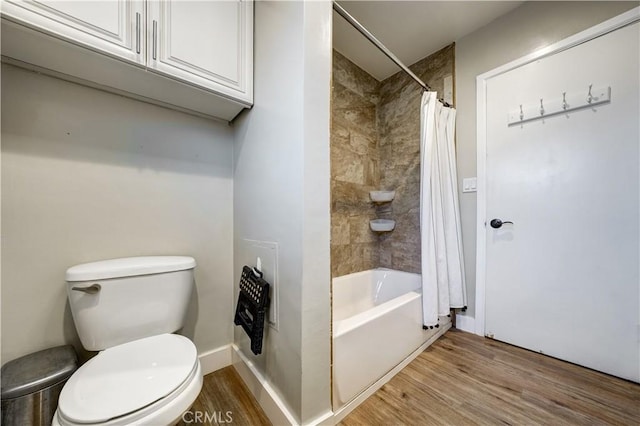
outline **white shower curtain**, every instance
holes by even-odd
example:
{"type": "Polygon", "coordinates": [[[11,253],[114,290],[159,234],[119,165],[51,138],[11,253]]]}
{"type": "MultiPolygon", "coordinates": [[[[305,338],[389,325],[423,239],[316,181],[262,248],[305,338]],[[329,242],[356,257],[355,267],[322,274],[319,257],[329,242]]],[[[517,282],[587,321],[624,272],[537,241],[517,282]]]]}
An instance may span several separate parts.
{"type": "Polygon", "coordinates": [[[466,294],[457,185],[455,146],[454,142],[456,109],[445,107],[437,100],[437,92],[425,92],[422,97],[421,112],[421,186],[420,209],[422,279],[423,326],[432,327],[438,325],[438,316],[447,316],[451,308],[459,308],[466,307],[466,294]]]}

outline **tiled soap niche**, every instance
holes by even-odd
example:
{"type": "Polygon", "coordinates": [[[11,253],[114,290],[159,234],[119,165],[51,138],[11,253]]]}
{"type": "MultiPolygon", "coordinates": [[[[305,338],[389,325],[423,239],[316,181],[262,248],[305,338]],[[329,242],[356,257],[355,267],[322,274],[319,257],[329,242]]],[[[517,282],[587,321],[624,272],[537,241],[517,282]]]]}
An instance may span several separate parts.
{"type": "MultiPolygon", "coordinates": [[[[391,212],[391,208],[390,204],[393,200],[395,196],[395,191],[370,191],[370,197],[372,202],[376,204],[376,209],[378,216],[385,215],[391,212]]],[[[378,218],[370,221],[370,227],[372,231],[380,233],[387,232],[391,232],[395,227],[395,220],[382,218],[378,218]]]]}

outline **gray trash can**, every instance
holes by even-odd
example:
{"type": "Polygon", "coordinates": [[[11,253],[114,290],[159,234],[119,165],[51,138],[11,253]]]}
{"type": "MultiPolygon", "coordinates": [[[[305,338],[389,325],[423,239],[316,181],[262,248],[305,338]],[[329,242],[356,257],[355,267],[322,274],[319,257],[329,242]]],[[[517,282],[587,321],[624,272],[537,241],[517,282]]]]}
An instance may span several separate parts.
{"type": "Polygon", "coordinates": [[[51,425],[54,414],[57,407],[59,395],[65,383],[78,367],[77,357],[73,347],[68,345],[51,348],[21,357],[5,364],[1,369],[1,417],[3,426],[51,425]]]}

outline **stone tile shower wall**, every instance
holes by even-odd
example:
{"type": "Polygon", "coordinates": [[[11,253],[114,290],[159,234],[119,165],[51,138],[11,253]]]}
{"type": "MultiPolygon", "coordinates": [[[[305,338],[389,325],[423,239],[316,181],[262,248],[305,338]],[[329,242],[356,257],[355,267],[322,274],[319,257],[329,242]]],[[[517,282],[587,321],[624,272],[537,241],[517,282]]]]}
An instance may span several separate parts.
{"type": "Polygon", "coordinates": [[[369,198],[369,191],[378,188],[380,184],[379,159],[377,142],[376,107],[378,102],[379,82],[334,50],[333,55],[333,74],[331,106],[331,237],[331,253],[332,277],[377,267],[379,258],[378,236],[369,229],[369,220],[376,217],[376,211],[369,198]]]}
{"type": "MultiPolygon", "coordinates": [[[[333,55],[333,78],[331,122],[331,260],[333,277],[378,267],[386,267],[409,272],[420,272],[419,191],[420,187],[420,134],[419,107],[422,90],[401,71],[381,83],[334,50],[333,55]],[[387,218],[396,220],[396,229],[390,233],[378,235],[370,230],[368,221],[375,218],[387,218]],[[374,205],[369,198],[369,191],[378,189],[396,190],[396,197],[391,204],[374,205]]],[[[444,77],[454,73],[454,44],[412,65],[411,69],[435,90],[442,94],[444,77]]]]}
{"type": "MultiPolygon", "coordinates": [[[[382,189],[396,190],[396,198],[379,217],[396,220],[396,227],[394,231],[380,236],[380,251],[379,266],[408,272],[421,273],[420,226],[419,210],[420,200],[420,100],[423,92],[405,73],[401,72],[383,81],[380,87],[378,109],[377,107],[380,165],[380,182],[382,189]]],[[[454,60],[455,45],[452,44],[412,65],[411,70],[438,93],[440,99],[443,95],[444,77],[454,74],[455,65],[454,60]]]]}

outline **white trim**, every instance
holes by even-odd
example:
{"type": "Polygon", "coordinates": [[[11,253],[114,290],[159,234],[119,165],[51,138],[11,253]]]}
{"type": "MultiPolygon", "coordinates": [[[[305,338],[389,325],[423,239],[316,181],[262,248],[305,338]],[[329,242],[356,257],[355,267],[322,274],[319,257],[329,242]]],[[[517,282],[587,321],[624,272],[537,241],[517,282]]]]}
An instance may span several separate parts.
{"type": "Polygon", "coordinates": [[[284,401],[278,394],[269,382],[258,370],[255,366],[240,350],[237,345],[232,344],[232,364],[271,422],[275,425],[296,425],[299,423],[284,401]]]}
{"type": "Polygon", "coordinates": [[[304,424],[307,426],[333,426],[336,424],[334,420],[334,415],[333,411],[328,411],[310,421],[304,424]]]}
{"type": "Polygon", "coordinates": [[[476,274],[475,334],[484,335],[485,331],[485,301],[486,279],[486,82],[492,78],[542,58],[558,53],[594,39],[636,22],[640,21],[640,6],[565,39],[482,74],[476,76],[477,118],[477,132],[476,136],[477,150],[477,177],[478,181],[477,198],[476,274]]]}
{"type": "Polygon", "coordinates": [[[231,353],[231,343],[198,355],[200,362],[203,376],[228,366],[231,365],[232,358],[231,353]]]}
{"type": "Polygon", "coordinates": [[[479,76],[476,78],[477,118],[477,133],[476,137],[477,153],[477,217],[476,240],[476,274],[475,321],[475,334],[484,336],[485,307],[486,251],[486,111],[485,107],[486,101],[486,80],[479,76]]]}
{"type": "Polygon", "coordinates": [[[424,351],[428,347],[447,331],[451,328],[451,323],[447,323],[436,333],[423,344],[418,349],[412,353],[399,364],[355,398],[334,412],[333,417],[335,424],[337,424],[362,403],[393,378],[397,374],[424,351]]]}
{"type": "Polygon", "coordinates": [[[456,324],[455,328],[459,330],[475,334],[476,332],[475,318],[470,316],[464,315],[456,314],[456,324]]]}

